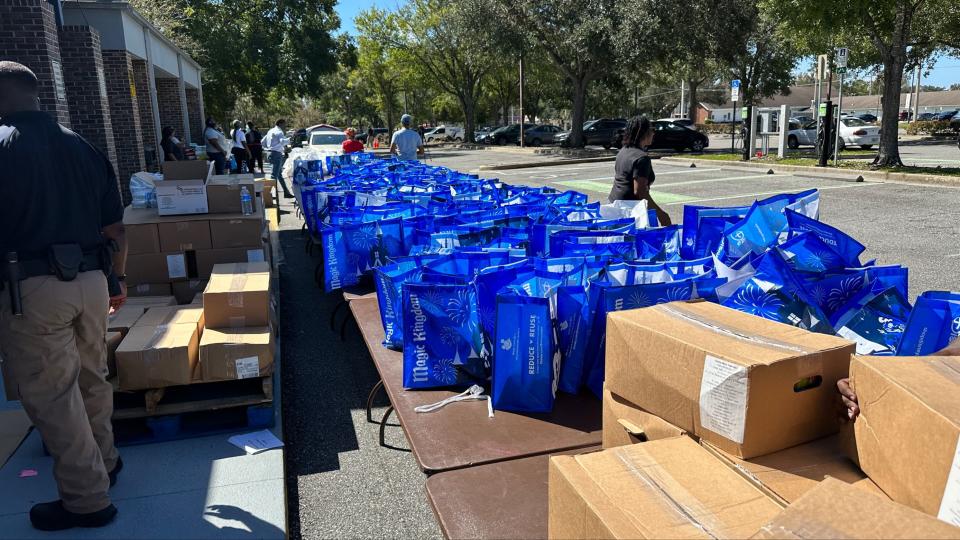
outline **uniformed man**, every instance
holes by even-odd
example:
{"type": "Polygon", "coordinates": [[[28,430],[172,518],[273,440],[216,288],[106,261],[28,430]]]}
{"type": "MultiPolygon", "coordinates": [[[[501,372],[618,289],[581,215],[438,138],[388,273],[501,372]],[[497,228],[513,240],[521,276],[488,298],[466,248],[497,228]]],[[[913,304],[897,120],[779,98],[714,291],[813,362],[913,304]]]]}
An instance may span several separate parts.
{"type": "Polygon", "coordinates": [[[106,380],[106,327],[109,308],[118,308],[127,297],[122,280],[110,296],[106,274],[112,265],[114,276],[123,280],[126,255],[123,209],[115,173],[104,154],[39,110],[37,77],[27,67],[14,62],[0,61],[0,242],[0,251],[4,290],[0,293],[0,355],[4,362],[3,371],[19,391],[21,402],[52,456],[60,500],[34,505],[29,514],[34,528],[46,530],[104,526],[113,520],[117,512],[107,493],[123,465],[114,444],[111,422],[113,397],[111,385],[106,380]],[[104,250],[105,243],[115,244],[113,252],[104,250]]]}

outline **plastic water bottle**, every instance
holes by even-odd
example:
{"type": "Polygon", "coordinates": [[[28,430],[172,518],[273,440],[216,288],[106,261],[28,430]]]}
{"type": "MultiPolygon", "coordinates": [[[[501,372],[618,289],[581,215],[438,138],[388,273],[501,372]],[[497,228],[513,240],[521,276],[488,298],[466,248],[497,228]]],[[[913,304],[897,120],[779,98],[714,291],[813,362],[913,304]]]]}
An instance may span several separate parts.
{"type": "Polygon", "coordinates": [[[243,186],[241,190],[240,196],[241,200],[242,212],[245,215],[253,215],[253,205],[252,198],[250,192],[246,186],[243,186]]]}

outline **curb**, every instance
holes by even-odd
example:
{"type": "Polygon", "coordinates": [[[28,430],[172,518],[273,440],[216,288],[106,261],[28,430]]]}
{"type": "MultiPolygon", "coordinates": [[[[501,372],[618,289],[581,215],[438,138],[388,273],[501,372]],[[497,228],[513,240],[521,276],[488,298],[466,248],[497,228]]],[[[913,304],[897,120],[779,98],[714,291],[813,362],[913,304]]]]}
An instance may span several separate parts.
{"type": "Polygon", "coordinates": [[[476,170],[483,171],[491,171],[517,169],[530,168],[535,168],[584,163],[605,162],[610,162],[617,159],[613,156],[609,157],[590,158],[574,159],[567,159],[555,161],[541,162],[534,162],[510,164],[479,166],[476,170]]]}
{"type": "Polygon", "coordinates": [[[689,158],[663,157],[664,161],[702,165],[710,165],[723,168],[760,169],[777,172],[802,173],[798,175],[859,182],[866,180],[956,186],[960,186],[960,177],[931,174],[905,173],[886,171],[876,171],[849,169],[838,169],[796,165],[784,165],[735,161],[729,161],[689,158]]]}

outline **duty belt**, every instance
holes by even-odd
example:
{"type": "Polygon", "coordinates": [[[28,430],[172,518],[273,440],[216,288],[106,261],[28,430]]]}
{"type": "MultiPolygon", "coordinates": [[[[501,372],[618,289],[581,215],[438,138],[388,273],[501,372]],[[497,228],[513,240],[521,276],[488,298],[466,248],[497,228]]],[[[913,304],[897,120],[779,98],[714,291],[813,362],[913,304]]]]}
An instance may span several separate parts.
{"type": "MultiPolygon", "coordinates": [[[[52,275],[57,274],[50,261],[46,259],[19,260],[19,278],[23,280],[33,277],[52,275]]],[[[84,272],[98,270],[102,270],[103,266],[100,254],[96,253],[83,254],[79,272],[84,272]]]]}

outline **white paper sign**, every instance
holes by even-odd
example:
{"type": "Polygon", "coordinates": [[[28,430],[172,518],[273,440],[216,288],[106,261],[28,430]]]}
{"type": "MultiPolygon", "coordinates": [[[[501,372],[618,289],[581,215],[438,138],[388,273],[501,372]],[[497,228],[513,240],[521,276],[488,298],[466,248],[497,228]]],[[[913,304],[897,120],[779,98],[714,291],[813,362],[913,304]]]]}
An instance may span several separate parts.
{"type": "Polygon", "coordinates": [[[942,498],[938,514],[939,519],[956,526],[960,526],[960,437],[958,440],[954,457],[942,498]]]}
{"type": "Polygon", "coordinates": [[[740,365],[708,355],[705,360],[700,390],[700,421],[703,428],[718,434],[739,444],[743,443],[745,426],[748,386],[747,369],[740,365]]]}
{"type": "Polygon", "coordinates": [[[235,364],[237,379],[255,378],[260,376],[259,364],[259,360],[257,356],[247,357],[235,360],[235,364]]]}
{"type": "Polygon", "coordinates": [[[178,279],[187,277],[187,272],[185,260],[185,256],[182,254],[172,254],[166,256],[168,271],[168,275],[170,279],[178,279]]]}
{"type": "Polygon", "coordinates": [[[228,442],[242,449],[248,454],[255,454],[270,449],[283,447],[283,443],[270,430],[263,430],[256,432],[236,435],[228,438],[228,442]]]}

